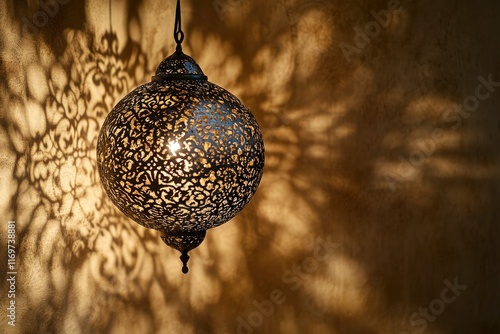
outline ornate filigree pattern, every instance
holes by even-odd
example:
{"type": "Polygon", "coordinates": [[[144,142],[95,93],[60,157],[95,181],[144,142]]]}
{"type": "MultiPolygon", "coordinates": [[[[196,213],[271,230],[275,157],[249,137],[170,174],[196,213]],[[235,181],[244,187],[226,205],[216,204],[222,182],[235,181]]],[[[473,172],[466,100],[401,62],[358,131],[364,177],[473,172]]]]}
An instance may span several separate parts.
{"type": "Polygon", "coordinates": [[[162,61],[157,68],[156,75],[165,74],[169,75],[174,74],[187,75],[185,74],[204,75],[204,74],[199,65],[195,62],[193,58],[182,53],[176,52],[162,61]]]}
{"type": "Polygon", "coordinates": [[[202,232],[197,232],[186,234],[187,233],[177,235],[175,234],[167,234],[162,236],[161,238],[165,243],[171,247],[179,250],[182,252],[187,252],[195,248],[201,244],[204,240],[206,235],[206,231],[200,231],[202,232]]]}
{"type": "MultiPolygon", "coordinates": [[[[250,111],[232,94],[220,87],[205,80],[177,80],[169,79],[161,82],[153,81],[137,88],[120,101],[107,117],[100,133],[97,150],[99,171],[103,185],[114,204],[125,214],[143,226],[170,233],[203,231],[227,222],[243,209],[256,191],[262,175],[264,163],[264,147],[260,128],[250,111]]],[[[188,62],[172,56],[166,59],[176,59],[173,64],[163,61],[156,73],[163,74],[179,73],[183,75],[204,74],[191,57],[188,62]],[[195,63],[184,72],[175,70],[190,62],[195,63]]]]}

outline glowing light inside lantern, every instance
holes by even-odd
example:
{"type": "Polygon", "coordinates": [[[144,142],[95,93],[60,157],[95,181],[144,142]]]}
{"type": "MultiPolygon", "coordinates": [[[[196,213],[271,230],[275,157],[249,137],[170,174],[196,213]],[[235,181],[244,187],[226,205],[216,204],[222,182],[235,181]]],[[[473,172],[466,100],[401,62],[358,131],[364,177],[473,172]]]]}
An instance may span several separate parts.
{"type": "Polygon", "coordinates": [[[177,149],[178,151],[181,147],[180,144],[176,141],[171,141],[169,144],[170,152],[171,150],[172,154],[176,155],[177,149]]]}

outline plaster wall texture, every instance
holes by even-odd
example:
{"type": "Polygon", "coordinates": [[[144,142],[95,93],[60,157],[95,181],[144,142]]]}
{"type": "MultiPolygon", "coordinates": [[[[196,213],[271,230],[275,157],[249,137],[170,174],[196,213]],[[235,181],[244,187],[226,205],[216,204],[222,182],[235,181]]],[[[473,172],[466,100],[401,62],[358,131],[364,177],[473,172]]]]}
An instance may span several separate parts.
{"type": "Polygon", "coordinates": [[[262,126],[266,147],[266,168],[260,189],[245,210],[230,222],[209,232],[203,245],[191,253],[190,274],[182,276],[178,254],[161,243],[159,235],[132,222],[115,209],[102,190],[97,173],[95,151],[98,132],[107,113],[128,91],[149,80],[159,62],[175,50],[172,35],[175,1],[125,1],[72,0],[20,2],[9,0],[0,3],[0,201],[1,333],[252,333],[441,334],[500,333],[500,208],[499,136],[500,132],[500,3],[496,1],[398,1],[256,0],[183,1],[184,51],[195,58],[211,81],[231,91],[245,102],[262,126]],[[8,325],[9,290],[7,252],[8,220],[16,220],[16,327],[8,325]]]}

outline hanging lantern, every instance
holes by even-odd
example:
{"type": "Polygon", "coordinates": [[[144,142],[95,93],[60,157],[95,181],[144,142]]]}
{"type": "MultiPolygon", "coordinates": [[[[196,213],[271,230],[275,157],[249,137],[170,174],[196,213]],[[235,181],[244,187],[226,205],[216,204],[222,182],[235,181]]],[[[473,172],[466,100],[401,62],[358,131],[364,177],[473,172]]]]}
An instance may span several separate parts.
{"type": "Polygon", "coordinates": [[[124,214],[142,226],[163,232],[162,239],[167,245],[181,252],[182,272],[187,273],[188,252],[198,246],[204,240],[207,230],[227,222],[240,212],[253,196],[261,180],[264,164],[264,146],[261,131],[253,115],[234,95],[209,81],[195,61],[183,53],[181,45],[184,38],[181,28],[180,1],[178,0],[174,33],[177,44],[176,52],[161,62],[151,82],[138,87],[122,99],[107,116],[99,135],[97,147],[98,168],[102,184],[109,198],[124,214]]]}

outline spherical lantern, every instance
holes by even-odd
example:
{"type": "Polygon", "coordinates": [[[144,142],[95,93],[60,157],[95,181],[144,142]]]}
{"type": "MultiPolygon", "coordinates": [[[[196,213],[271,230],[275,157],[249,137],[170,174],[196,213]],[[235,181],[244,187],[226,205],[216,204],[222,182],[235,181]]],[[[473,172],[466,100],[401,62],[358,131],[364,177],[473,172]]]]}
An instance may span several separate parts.
{"type": "MultiPolygon", "coordinates": [[[[204,239],[207,230],[227,222],[242,210],[255,193],[262,176],[264,164],[264,146],[260,129],[253,115],[237,98],[226,90],[208,81],[198,64],[190,57],[184,54],[180,46],[183,38],[176,39],[178,43],[177,51],[160,63],[151,82],[138,87],[122,99],[107,116],[99,135],[97,147],[98,168],[102,184],[111,201],[127,216],[143,226],[163,232],[162,241],[182,253],[183,272],[187,273],[188,251],[198,246],[204,239]]],[[[180,20],[180,8],[178,2],[178,20],[180,20]]]]}

